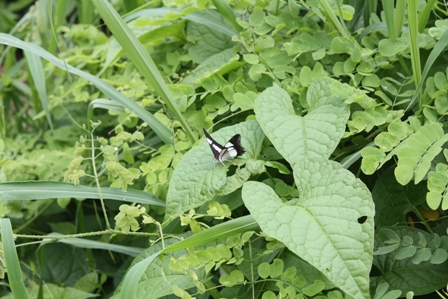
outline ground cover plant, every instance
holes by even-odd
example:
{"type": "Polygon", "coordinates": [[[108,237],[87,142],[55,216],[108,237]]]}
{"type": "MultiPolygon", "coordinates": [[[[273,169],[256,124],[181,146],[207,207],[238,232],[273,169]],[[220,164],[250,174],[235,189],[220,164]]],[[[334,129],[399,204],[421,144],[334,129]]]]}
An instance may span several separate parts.
{"type": "Polygon", "coordinates": [[[424,298],[447,298],[448,268],[447,210],[448,206],[448,158],[446,124],[448,109],[447,7],[444,1],[323,1],[207,1],[170,0],[160,1],[40,1],[1,4],[4,23],[0,23],[0,96],[2,101],[0,117],[0,164],[1,298],[424,298]],[[216,161],[203,132],[204,127],[222,147],[238,133],[245,154],[221,163],[216,161]]]}

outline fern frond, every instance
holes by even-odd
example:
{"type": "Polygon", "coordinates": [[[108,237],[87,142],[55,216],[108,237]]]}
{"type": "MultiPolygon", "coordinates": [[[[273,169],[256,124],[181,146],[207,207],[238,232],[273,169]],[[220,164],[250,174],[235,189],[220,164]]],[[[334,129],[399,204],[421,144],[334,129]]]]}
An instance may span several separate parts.
{"type": "Polygon", "coordinates": [[[395,155],[396,155],[399,149],[404,146],[404,141],[416,131],[420,126],[418,120],[411,118],[407,122],[397,121],[390,123],[386,132],[382,132],[375,138],[374,142],[377,147],[367,147],[363,149],[361,153],[363,158],[361,166],[362,171],[366,174],[372,174],[381,167],[395,155]]]}
{"type": "Polygon", "coordinates": [[[427,186],[429,191],[427,194],[426,201],[428,205],[432,210],[436,210],[441,205],[442,210],[448,210],[448,164],[440,163],[436,165],[436,170],[429,172],[427,186]]]}
{"type": "Polygon", "coordinates": [[[441,123],[430,123],[423,126],[406,140],[398,151],[397,153],[398,161],[398,165],[395,171],[395,175],[398,182],[403,185],[407,184],[414,178],[415,184],[419,183],[425,176],[431,167],[431,163],[436,156],[441,152],[443,144],[448,140],[448,134],[444,134],[444,133],[441,123]]]}

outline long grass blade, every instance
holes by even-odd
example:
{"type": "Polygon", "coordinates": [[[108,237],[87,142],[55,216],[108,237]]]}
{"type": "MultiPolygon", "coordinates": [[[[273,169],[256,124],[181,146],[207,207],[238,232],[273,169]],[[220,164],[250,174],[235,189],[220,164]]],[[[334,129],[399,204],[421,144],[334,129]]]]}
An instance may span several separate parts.
{"type": "Polygon", "coordinates": [[[28,298],[27,292],[25,287],[21,269],[17,254],[13,236],[11,224],[9,219],[2,218],[4,219],[0,219],[1,232],[1,236],[5,259],[6,266],[8,275],[9,284],[14,298],[19,298],[24,299],[28,298]]]}
{"type": "MultiPolygon", "coordinates": [[[[0,198],[10,200],[25,200],[38,199],[61,198],[86,198],[99,199],[98,189],[95,187],[81,186],[76,186],[67,183],[43,181],[32,181],[28,182],[13,182],[0,184],[0,198]]],[[[157,198],[153,195],[147,192],[129,189],[125,191],[120,191],[122,189],[102,187],[101,190],[101,194],[104,199],[108,199],[122,201],[132,203],[137,203],[154,205],[159,206],[165,206],[165,202],[157,198]]]]}
{"type": "MultiPolygon", "coordinates": [[[[419,47],[418,36],[418,17],[417,8],[418,10],[417,4],[418,0],[408,0],[408,21],[410,40],[410,48],[412,71],[415,86],[417,87],[421,80],[421,72],[422,72],[421,68],[419,47]]],[[[418,92],[420,100],[419,103],[420,107],[422,107],[423,95],[421,91],[418,92]]]]}
{"type": "Polygon", "coordinates": [[[259,227],[257,223],[251,215],[248,215],[234,219],[212,227],[206,230],[200,232],[194,235],[167,247],[163,251],[164,253],[176,250],[200,246],[217,240],[226,238],[239,233],[243,233],[249,231],[259,230],[259,227]]]}
{"type": "Polygon", "coordinates": [[[93,0],[94,4],[104,21],[124,50],[140,72],[146,79],[149,84],[156,92],[174,115],[190,138],[195,142],[197,138],[193,133],[189,125],[181,113],[165,82],[164,81],[154,62],[138,39],[108,1],[100,0],[93,0]]]}
{"type": "Polygon", "coordinates": [[[49,109],[47,93],[46,87],[45,80],[44,81],[45,76],[42,64],[40,57],[30,52],[24,51],[25,55],[31,75],[33,79],[35,87],[39,96],[40,101],[45,113],[48,123],[50,127],[51,131],[53,131],[53,125],[49,109]]]}
{"type": "Polygon", "coordinates": [[[80,238],[59,238],[64,235],[57,233],[52,233],[48,235],[48,238],[43,239],[43,243],[53,242],[56,239],[52,237],[57,237],[57,241],[60,243],[69,244],[80,248],[84,248],[105,250],[122,253],[131,256],[135,257],[139,255],[146,248],[139,248],[115,244],[92,240],[80,238]]]}
{"type": "Polygon", "coordinates": [[[215,6],[220,14],[230,23],[237,32],[240,32],[244,29],[237,23],[236,18],[234,12],[230,6],[227,1],[216,0],[212,0],[212,2],[215,6]]]}
{"type": "Polygon", "coordinates": [[[394,0],[384,0],[382,1],[383,7],[383,9],[387,26],[387,30],[388,32],[389,38],[393,38],[397,37],[395,29],[394,14],[395,9],[394,8],[394,0]]]}

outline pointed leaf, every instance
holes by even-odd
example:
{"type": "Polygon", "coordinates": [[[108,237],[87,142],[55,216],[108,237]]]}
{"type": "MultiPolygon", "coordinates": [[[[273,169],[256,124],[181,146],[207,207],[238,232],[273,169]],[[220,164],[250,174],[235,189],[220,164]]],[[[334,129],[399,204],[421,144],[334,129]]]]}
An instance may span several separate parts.
{"type": "Polygon", "coordinates": [[[243,199],[246,206],[265,233],[282,242],[293,252],[319,270],[331,281],[349,295],[355,298],[369,298],[369,274],[372,262],[373,242],[373,222],[374,208],[370,193],[366,186],[348,171],[342,168],[340,164],[320,158],[312,158],[299,161],[294,168],[294,175],[301,197],[296,205],[283,203],[271,188],[261,183],[255,182],[247,182],[243,188],[243,199]],[[358,221],[363,216],[368,217],[364,222],[358,221]]]}
{"type": "Polygon", "coordinates": [[[319,78],[310,85],[307,96],[307,101],[310,107],[307,115],[303,117],[295,114],[290,98],[286,91],[278,87],[272,87],[265,90],[255,101],[255,112],[259,123],[263,130],[275,147],[292,166],[302,158],[311,157],[329,157],[336,147],[343,135],[349,114],[349,108],[342,100],[332,95],[330,91],[330,85],[335,81],[327,78],[319,78]]]}

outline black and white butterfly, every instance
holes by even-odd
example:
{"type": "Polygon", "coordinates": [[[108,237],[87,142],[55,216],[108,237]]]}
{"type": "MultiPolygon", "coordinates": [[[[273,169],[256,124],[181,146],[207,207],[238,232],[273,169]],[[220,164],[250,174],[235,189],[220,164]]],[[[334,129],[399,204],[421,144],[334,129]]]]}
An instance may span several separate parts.
{"type": "Polygon", "coordinates": [[[210,147],[215,159],[223,164],[226,161],[232,160],[238,156],[241,156],[245,151],[241,144],[241,137],[239,133],[235,135],[223,146],[214,140],[207,131],[203,129],[206,139],[210,147]]]}

